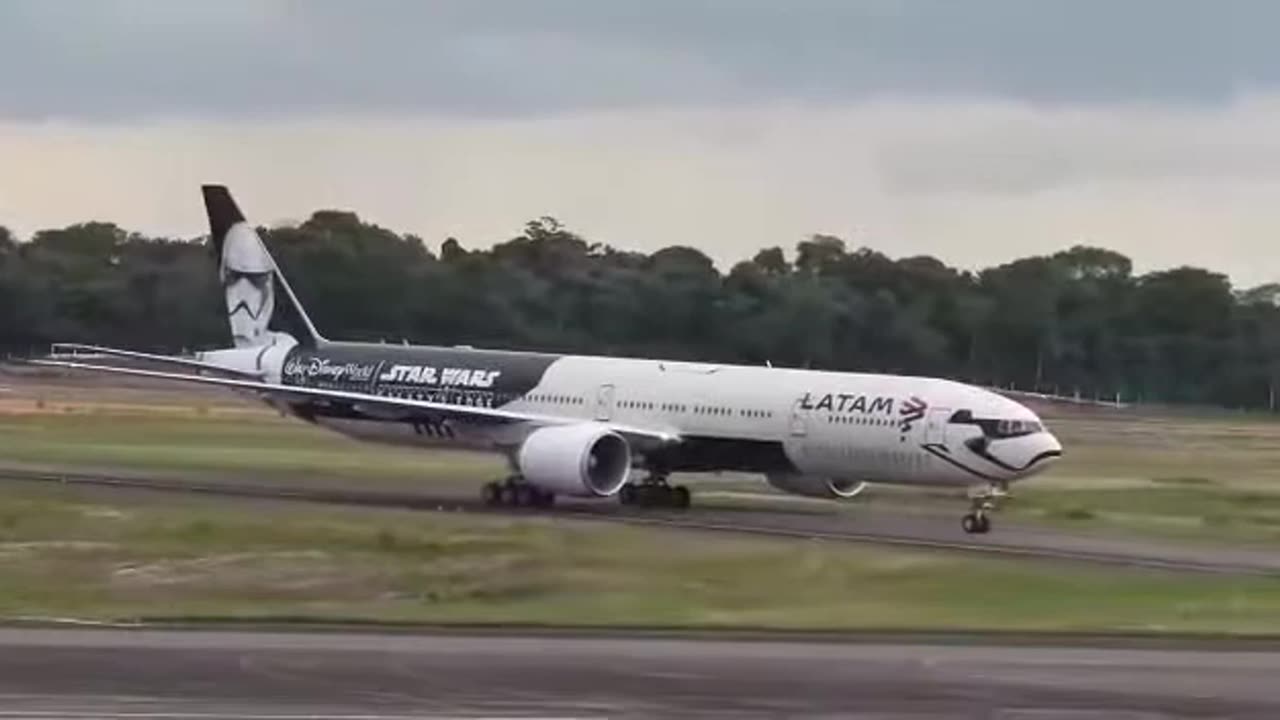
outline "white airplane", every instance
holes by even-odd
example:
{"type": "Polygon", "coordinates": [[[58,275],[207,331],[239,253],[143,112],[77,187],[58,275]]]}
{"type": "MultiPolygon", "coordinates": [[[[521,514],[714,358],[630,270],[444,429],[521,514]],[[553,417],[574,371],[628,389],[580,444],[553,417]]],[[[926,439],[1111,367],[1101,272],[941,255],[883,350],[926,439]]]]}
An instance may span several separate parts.
{"type": "Polygon", "coordinates": [[[623,504],[689,506],[688,488],[668,484],[670,473],[734,471],[761,474],[772,487],[794,494],[840,500],[855,497],[871,483],[970,488],[971,506],[961,525],[967,533],[986,533],[990,528],[989,514],[1012,483],[1041,472],[1062,455],[1062,446],[1029,408],[996,392],[944,379],[451,347],[338,342],[325,339],[316,329],[275,262],[224,186],[206,185],[203,192],[233,340],[232,346],[179,357],[68,343],[55,344],[52,356],[32,362],[75,369],[185,381],[247,391],[299,419],[351,436],[377,442],[476,449],[505,455],[513,472],[505,481],[485,484],[482,495],[489,504],[548,506],[557,495],[596,498],[618,497],[623,504]],[[163,363],[182,372],[82,362],[84,353],[163,363]],[[277,287],[301,324],[296,335],[275,328],[277,287]]]}

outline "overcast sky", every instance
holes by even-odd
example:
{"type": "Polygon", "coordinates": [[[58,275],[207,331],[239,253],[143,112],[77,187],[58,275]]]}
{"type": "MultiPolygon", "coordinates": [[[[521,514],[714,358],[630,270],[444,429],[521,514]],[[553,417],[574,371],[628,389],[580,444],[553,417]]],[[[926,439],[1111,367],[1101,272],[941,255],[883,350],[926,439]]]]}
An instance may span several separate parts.
{"type": "Polygon", "coordinates": [[[1280,278],[1280,44],[1280,3],[1262,1],[1095,0],[719,0],[299,1],[241,0],[0,0],[0,222],[22,233],[96,217],[150,233],[196,235],[203,231],[198,184],[228,182],[254,220],[270,224],[303,218],[317,207],[343,207],[396,230],[418,232],[434,247],[450,233],[473,247],[508,238],[530,218],[550,213],[592,239],[642,251],[676,243],[698,246],[725,265],[770,244],[790,248],[810,232],[832,233],[896,256],[926,252],[963,267],[987,265],[1084,242],[1122,250],[1144,270],[1188,263],[1228,272],[1241,286],[1280,278]]]}

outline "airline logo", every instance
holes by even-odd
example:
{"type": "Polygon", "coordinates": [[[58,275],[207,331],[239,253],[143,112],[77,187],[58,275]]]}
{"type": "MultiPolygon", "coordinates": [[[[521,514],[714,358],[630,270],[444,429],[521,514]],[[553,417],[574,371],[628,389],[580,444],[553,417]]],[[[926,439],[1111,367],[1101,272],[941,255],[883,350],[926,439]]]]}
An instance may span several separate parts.
{"type": "Polygon", "coordinates": [[[332,382],[348,382],[352,383],[367,382],[374,376],[377,365],[365,363],[334,363],[327,358],[319,357],[300,358],[295,356],[287,362],[283,370],[284,376],[299,379],[311,380],[316,379],[332,382]]]}
{"type": "Polygon", "coordinates": [[[915,396],[913,396],[903,402],[899,410],[900,420],[899,422],[902,433],[904,434],[910,431],[915,423],[923,418],[928,408],[928,404],[923,400],[915,396]]]}
{"type": "Polygon", "coordinates": [[[380,383],[390,383],[434,386],[484,388],[492,388],[502,371],[464,368],[437,368],[432,366],[402,365],[389,366],[378,378],[380,383]]]}
{"type": "Polygon", "coordinates": [[[800,400],[799,407],[804,410],[824,410],[834,412],[857,412],[867,414],[880,414],[893,415],[894,399],[890,397],[872,397],[863,395],[843,394],[825,394],[816,398],[807,391],[800,400]]]}

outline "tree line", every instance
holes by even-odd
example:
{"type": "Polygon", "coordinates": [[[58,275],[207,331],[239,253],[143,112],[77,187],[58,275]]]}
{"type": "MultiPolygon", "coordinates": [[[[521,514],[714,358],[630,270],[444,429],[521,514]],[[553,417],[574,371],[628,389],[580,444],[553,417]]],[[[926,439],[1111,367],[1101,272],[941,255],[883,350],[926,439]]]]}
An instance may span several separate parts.
{"type": "MultiPolygon", "coordinates": [[[[722,272],[695,247],[671,246],[652,253],[629,252],[586,240],[548,216],[529,222],[520,235],[486,249],[469,249],[451,237],[433,254],[420,238],[367,223],[351,212],[322,210],[299,225],[260,230],[316,324],[330,337],[376,341],[452,344],[941,376],[989,385],[1144,402],[1200,403],[1275,410],[1280,371],[1280,284],[1237,291],[1224,275],[1191,266],[1135,275],[1130,259],[1109,249],[1082,246],[969,272],[925,256],[893,258],[870,248],[850,248],[841,238],[815,234],[790,248],[768,247],[722,272]]],[[[206,242],[144,236],[101,221],[40,231],[24,242],[0,226],[0,349],[10,353],[42,352],[54,341],[98,343],[168,352],[227,344],[228,335],[213,257],[206,242]]]]}

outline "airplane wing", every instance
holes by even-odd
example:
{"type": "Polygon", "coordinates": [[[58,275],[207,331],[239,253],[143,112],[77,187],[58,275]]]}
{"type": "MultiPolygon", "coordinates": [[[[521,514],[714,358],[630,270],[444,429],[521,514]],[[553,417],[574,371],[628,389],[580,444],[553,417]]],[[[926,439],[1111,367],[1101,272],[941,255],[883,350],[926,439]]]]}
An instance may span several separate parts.
{"type": "MultiPolygon", "coordinates": [[[[528,423],[538,425],[563,425],[581,423],[584,419],[476,406],[462,405],[395,397],[387,397],[366,393],[285,385],[252,379],[217,377],[131,368],[107,366],[63,360],[41,359],[29,359],[25,362],[37,365],[195,383],[257,392],[278,397],[343,403],[383,413],[390,411],[410,411],[425,415],[471,421],[485,421],[503,423],[528,423]]],[[[679,442],[680,438],[677,433],[604,421],[603,423],[621,435],[652,442],[665,443],[679,442]]]]}

